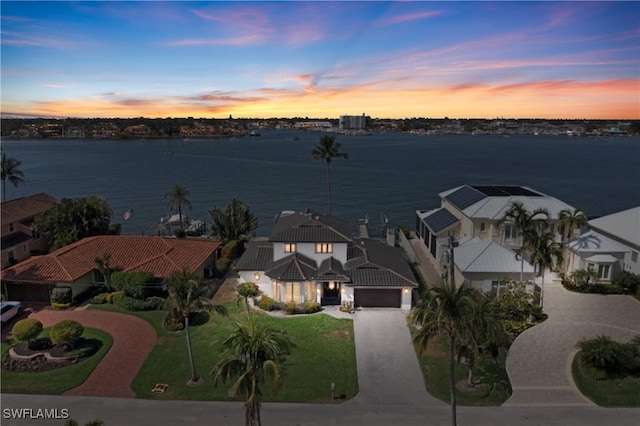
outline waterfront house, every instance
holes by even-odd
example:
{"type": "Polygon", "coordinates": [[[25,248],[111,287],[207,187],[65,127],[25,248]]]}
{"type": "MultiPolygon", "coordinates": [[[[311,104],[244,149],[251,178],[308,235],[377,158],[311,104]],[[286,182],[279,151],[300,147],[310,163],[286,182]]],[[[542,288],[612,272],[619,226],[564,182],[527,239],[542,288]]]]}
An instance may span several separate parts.
{"type": "Polygon", "coordinates": [[[34,230],[33,226],[35,217],[39,214],[49,210],[57,204],[57,199],[47,194],[41,193],[2,202],[0,207],[1,217],[1,269],[4,269],[28,258],[35,254],[43,254],[48,248],[48,242],[47,238],[34,230]]]}
{"type": "MultiPolygon", "coordinates": [[[[508,255],[515,256],[514,251],[522,246],[522,237],[513,224],[502,219],[514,202],[520,202],[529,213],[541,208],[549,211],[548,229],[555,234],[559,242],[561,238],[559,213],[564,209],[574,210],[572,206],[553,197],[524,186],[492,185],[464,185],[440,193],[441,204],[439,208],[427,211],[420,210],[416,211],[416,233],[433,257],[444,265],[448,263],[444,258],[448,252],[449,236],[466,243],[471,254],[478,251],[474,264],[483,264],[482,280],[464,265],[456,266],[460,275],[456,281],[459,285],[465,284],[488,289],[496,281],[513,276],[515,264],[507,259],[508,255]],[[487,241],[480,250],[481,241],[487,241]],[[495,271],[487,270],[491,264],[495,271]]],[[[533,279],[533,268],[525,260],[525,272],[523,280],[533,279]]],[[[518,259],[517,278],[520,277],[520,263],[518,259]]]]}
{"type": "Polygon", "coordinates": [[[268,239],[255,239],[251,241],[236,267],[239,272],[241,282],[255,282],[264,294],[278,301],[301,303],[307,301],[319,302],[323,305],[338,305],[345,301],[353,301],[356,307],[392,307],[410,309],[412,289],[418,286],[410,268],[399,249],[375,239],[352,237],[349,222],[335,217],[307,210],[302,212],[287,211],[278,216],[268,239]]]}
{"type": "Polygon", "coordinates": [[[2,271],[3,288],[10,299],[26,301],[48,301],[51,289],[59,285],[70,286],[75,297],[94,288],[104,286],[104,278],[99,269],[95,259],[109,257],[109,269],[115,271],[142,271],[152,273],[159,284],[173,273],[185,267],[200,278],[212,274],[220,245],[218,241],[199,239],[170,238],[150,236],[95,236],[86,238],[43,256],[36,256],[2,271]]]}
{"type": "Polygon", "coordinates": [[[591,220],[587,223],[590,229],[568,243],[567,273],[582,269],[593,269],[597,274],[598,282],[604,284],[610,283],[619,272],[626,271],[640,275],[640,263],[638,257],[640,250],[640,206],[591,220]]]}

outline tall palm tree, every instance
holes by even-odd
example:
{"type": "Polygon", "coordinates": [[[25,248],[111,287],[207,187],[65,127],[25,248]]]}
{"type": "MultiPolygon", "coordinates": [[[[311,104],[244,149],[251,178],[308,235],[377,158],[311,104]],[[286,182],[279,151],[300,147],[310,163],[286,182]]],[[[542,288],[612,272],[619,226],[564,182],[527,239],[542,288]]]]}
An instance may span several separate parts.
{"type": "Polygon", "coordinates": [[[2,190],[2,201],[6,201],[6,181],[8,180],[15,187],[25,183],[24,176],[23,172],[17,168],[22,165],[21,161],[17,160],[13,158],[7,158],[5,152],[2,152],[1,161],[1,168],[2,190]]]}
{"type": "Polygon", "coordinates": [[[250,311],[248,299],[256,297],[260,295],[261,291],[256,283],[250,282],[244,282],[237,287],[236,291],[238,294],[238,302],[243,300],[247,311],[247,317],[250,318],[250,311]]]}
{"type": "Polygon", "coordinates": [[[573,234],[574,229],[582,227],[588,225],[588,218],[583,208],[577,208],[572,211],[571,209],[564,209],[559,212],[559,218],[563,226],[563,235],[562,235],[564,242],[568,242],[573,234]]]}
{"type": "Polygon", "coordinates": [[[457,344],[469,342],[469,336],[473,334],[477,309],[477,291],[463,286],[456,288],[455,282],[444,283],[439,287],[432,287],[424,293],[421,301],[414,309],[411,315],[412,324],[418,328],[413,340],[425,349],[429,339],[443,334],[449,337],[449,367],[451,410],[451,425],[456,426],[457,422],[456,415],[455,357],[457,344]]]}
{"type": "Polygon", "coordinates": [[[521,202],[516,201],[511,204],[509,209],[505,212],[501,221],[502,223],[507,222],[511,222],[518,232],[518,235],[522,238],[520,247],[516,253],[520,256],[521,264],[520,281],[523,281],[524,260],[527,244],[527,239],[531,234],[531,230],[535,227],[544,225],[546,228],[546,222],[550,216],[548,210],[541,208],[537,209],[532,212],[528,211],[521,202]]]}
{"type": "Polygon", "coordinates": [[[215,312],[222,315],[228,315],[225,306],[212,304],[209,297],[209,289],[207,284],[198,277],[197,277],[184,266],[180,271],[175,271],[163,284],[163,289],[168,292],[167,303],[169,312],[165,318],[165,324],[169,322],[172,318],[178,318],[183,320],[189,359],[191,368],[191,377],[187,383],[192,384],[198,383],[200,379],[196,371],[192,348],[189,328],[190,322],[190,315],[194,313],[203,311],[208,312],[215,312]]]}
{"type": "Polygon", "coordinates": [[[184,231],[184,222],[182,212],[182,205],[188,206],[191,210],[190,193],[184,186],[176,185],[172,190],[165,194],[165,198],[167,201],[167,206],[168,210],[172,212],[177,210],[178,212],[180,223],[180,227],[181,231],[184,231]]]}
{"type": "Polygon", "coordinates": [[[556,242],[554,234],[538,226],[529,230],[526,244],[528,249],[531,253],[531,262],[537,270],[538,274],[542,276],[540,300],[540,306],[543,306],[545,269],[551,269],[554,264],[562,263],[563,253],[562,244],[556,242]]]}
{"type": "Polygon", "coordinates": [[[226,339],[221,342],[221,348],[226,352],[226,356],[221,359],[212,370],[214,377],[214,387],[229,380],[233,382],[228,394],[233,397],[240,395],[246,397],[245,410],[245,426],[261,426],[260,411],[262,396],[261,385],[267,381],[271,382],[273,391],[277,391],[282,387],[285,365],[285,359],[294,345],[286,333],[267,324],[257,321],[256,316],[252,315],[247,323],[242,324],[236,323],[234,328],[226,339]]]}
{"type": "Polygon", "coordinates": [[[340,158],[349,159],[349,154],[344,152],[340,152],[341,144],[336,142],[334,136],[325,135],[321,138],[318,144],[315,145],[312,151],[312,158],[316,161],[325,161],[327,166],[328,203],[328,214],[331,215],[331,189],[330,166],[331,163],[334,158],[340,158]]]}

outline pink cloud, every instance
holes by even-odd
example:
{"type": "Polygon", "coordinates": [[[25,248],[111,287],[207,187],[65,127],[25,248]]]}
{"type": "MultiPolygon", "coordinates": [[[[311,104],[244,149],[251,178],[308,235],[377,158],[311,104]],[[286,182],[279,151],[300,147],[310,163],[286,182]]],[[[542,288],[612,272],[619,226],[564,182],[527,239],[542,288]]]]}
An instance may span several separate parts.
{"type": "Polygon", "coordinates": [[[423,12],[418,12],[406,14],[398,15],[387,18],[382,19],[377,21],[375,25],[381,26],[385,26],[399,24],[411,21],[419,20],[429,18],[436,16],[442,15],[443,12],[439,11],[427,11],[423,12]]]}

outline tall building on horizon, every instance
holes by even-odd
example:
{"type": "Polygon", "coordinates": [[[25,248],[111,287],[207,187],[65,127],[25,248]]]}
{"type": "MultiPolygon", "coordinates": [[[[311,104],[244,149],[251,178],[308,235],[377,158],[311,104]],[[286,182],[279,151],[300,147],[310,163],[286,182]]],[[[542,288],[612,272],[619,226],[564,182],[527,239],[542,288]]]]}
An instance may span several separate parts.
{"type": "Polygon", "coordinates": [[[364,113],[361,116],[341,115],[339,119],[339,129],[344,130],[364,130],[366,127],[366,117],[364,113]]]}

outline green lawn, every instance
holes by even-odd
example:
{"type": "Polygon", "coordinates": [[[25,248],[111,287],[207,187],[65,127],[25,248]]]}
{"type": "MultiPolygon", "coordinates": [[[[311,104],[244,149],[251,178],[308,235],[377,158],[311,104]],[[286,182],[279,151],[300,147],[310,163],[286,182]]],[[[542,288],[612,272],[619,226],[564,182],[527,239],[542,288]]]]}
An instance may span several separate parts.
{"type": "MultiPolygon", "coordinates": [[[[322,313],[311,315],[277,317],[256,313],[261,321],[266,321],[287,332],[296,346],[292,351],[287,364],[283,390],[274,395],[267,385],[263,389],[265,401],[308,402],[330,402],[330,383],[336,382],[336,394],[345,394],[347,399],[356,395],[358,391],[353,325],[351,320],[340,320],[322,313]]],[[[190,327],[197,372],[204,380],[204,384],[194,387],[187,386],[186,382],[190,377],[190,369],[184,332],[174,333],[163,333],[132,384],[132,388],[138,397],[160,399],[215,400],[232,400],[227,396],[229,384],[214,389],[211,370],[221,356],[218,342],[227,336],[234,321],[246,321],[246,312],[234,303],[228,303],[229,317],[223,317],[213,314],[207,323],[190,327]],[[156,383],[168,384],[169,388],[163,395],[150,392],[156,383]]]]}
{"type": "MultiPolygon", "coordinates": [[[[502,350],[496,362],[491,358],[478,361],[474,373],[474,381],[487,385],[486,391],[478,394],[469,394],[459,391],[457,393],[457,404],[469,406],[498,406],[505,402],[511,394],[511,388],[505,368],[506,352],[502,350]]],[[[444,337],[440,339],[434,339],[430,341],[427,350],[420,354],[418,346],[416,349],[428,392],[437,398],[445,402],[450,403],[448,343],[448,338],[444,337]]],[[[456,382],[467,378],[468,372],[466,364],[456,364],[456,382]]]]}
{"type": "MultiPolygon", "coordinates": [[[[83,383],[102,359],[111,347],[113,342],[111,335],[103,331],[91,328],[85,328],[82,336],[86,339],[96,339],[102,342],[100,349],[92,357],[77,364],[53,370],[34,373],[17,373],[1,370],[1,393],[59,395],[83,383]]],[[[2,343],[1,348],[2,356],[17,342],[10,340],[2,343]]],[[[48,336],[48,328],[42,331],[41,337],[48,336]]]]}
{"type": "Polygon", "coordinates": [[[610,380],[605,380],[595,379],[590,376],[588,369],[584,368],[583,364],[581,361],[580,351],[574,358],[572,364],[572,372],[573,378],[580,392],[599,406],[610,407],[640,407],[640,378],[636,377],[629,377],[624,379],[610,380]]]}

